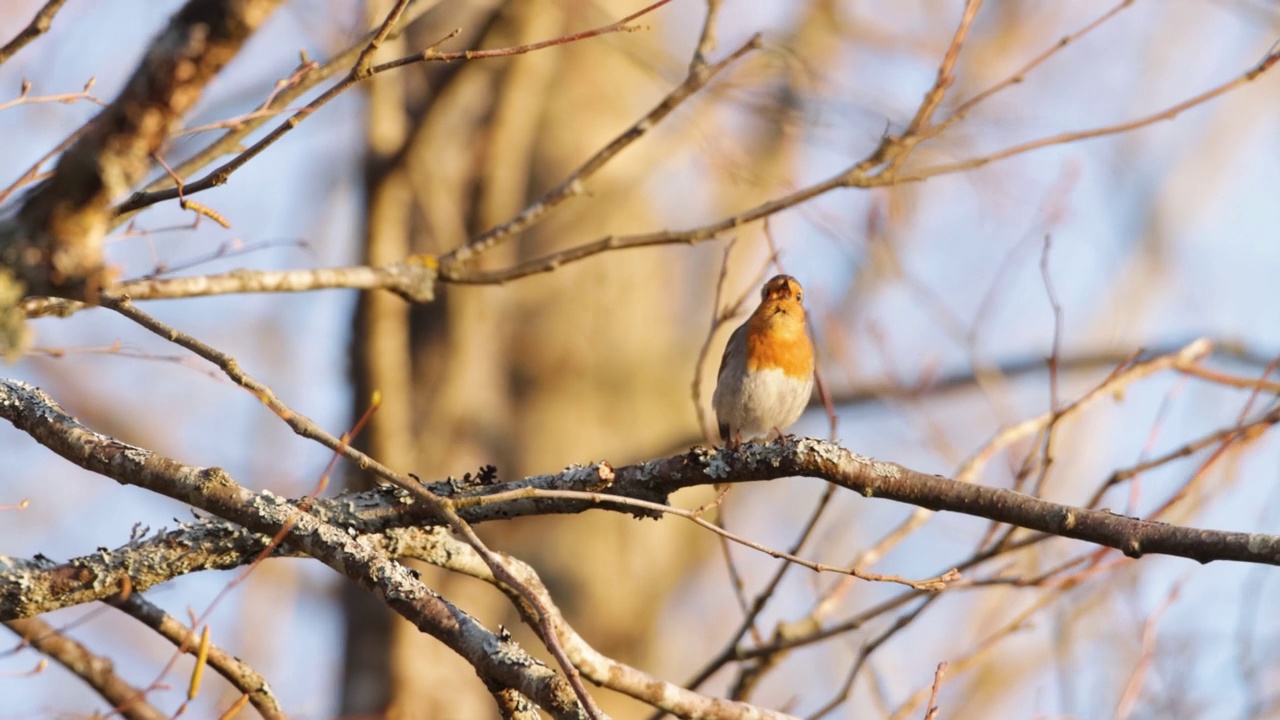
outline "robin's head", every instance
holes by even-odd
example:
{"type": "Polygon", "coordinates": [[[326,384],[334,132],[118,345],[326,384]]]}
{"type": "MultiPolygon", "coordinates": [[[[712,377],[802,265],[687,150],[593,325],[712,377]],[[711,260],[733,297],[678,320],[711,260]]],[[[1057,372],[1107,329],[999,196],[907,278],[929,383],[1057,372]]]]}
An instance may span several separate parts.
{"type": "Polygon", "coordinates": [[[797,303],[803,303],[803,289],[797,280],[792,276],[781,274],[770,279],[763,287],[761,293],[762,302],[775,302],[792,300],[797,303]]]}
{"type": "Polygon", "coordinates": [[[761,303],[756,313],[758,320],[766,321],[771,325],[781,322],[795,324],[802,328],[805,315],[803,305],[803,290],[798,281],[789,275],[776,275],[765,284],[761,292],[761,303]]]}
{"type": "Polygon", "coordinates": [[[797,280],[792,276],[781,274],[770,279],[763,287],[761,293],[761,304],[793,302],[797,304],[802,304],[803,298],[803,289],[797,280]]]}

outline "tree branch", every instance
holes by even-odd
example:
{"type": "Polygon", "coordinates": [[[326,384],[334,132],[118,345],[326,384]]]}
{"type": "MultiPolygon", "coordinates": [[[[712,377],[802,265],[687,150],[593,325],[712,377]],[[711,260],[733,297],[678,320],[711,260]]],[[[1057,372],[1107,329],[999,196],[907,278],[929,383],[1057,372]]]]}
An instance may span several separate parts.
{"type": "MultiPolygon", "coordinates": [[[[507,637],[496,635],[421,583],[410,570],[356,541],[348,532],[307,513],[285,499],[268,493],[258,494],[243,487],[221,469],[190,466],[97,433],[75,421],[41,391],[17,380],[0,379],[0,415],[64,458],[80,466],[125,484],[134,485],[191,504],[265,536],[287,529],[284,543],[321,561],[374,594],[401,615],[466,659],[486,682],[520,691],[557,718],[578,718],[582,712],[571,685],[522,650],[507,637]]],[[[13,588],[6,588],[0,595],[13,597],[13,588]]],[[[5,571],[5,579],[19,572],[5,571]]]]}
{"type": "MultiPolygon", "coordinates": [[[[472,486],[452,479],[424,486],[428,492],[453,499],[461,518],[470,524],[529,515],[564,514],[599,508],[648,517],[648,513],[611,500],[620,497],[664,503],[671,492],[697,485],[761,481],[791,476],[817,477],[870,498],[879,497],[937,510],[958,512],[1118,549],[1130,555],[1167,554],[1203,561],[1226,560],[1280,565],[1280,536],[1188,528],[1054,503],[1009,490],[962,482],[863,457],[831,443],[801,438],[772,443],[747,443],[738,448],[694,448],[688,452],[616,469],[604,462],[506,483],[472,486]],[[540,491],[575,491],[582,499],[545,497],[540,491]]],[[[233,567],[263,550],[267,539],[215,520],[188,524],[137,546],[142,555],[129,559],[95,554],[60,565],[47,560],[9,561],[0,577],[0,618],[22,617],[117,594],[127,575],[136,592],[186,572],[233,567]]],[[[258,498],[215,469],[190,468],[83,428],[37,390],[17,380],[0,380],[0,416],[80,466],[207,508],[215,488],[229,482],[248,498],[258,498]],[[159,477],[173,483],[171,474],[207,476],[203,481],[174,483],[175,488],[204,483],[211,488],[186,492],[155,484],[147,463],[173,465],[159,477]]],[[[383,488],[313,501],[306,513],[324,526],[359,533],[377,533],[409,526],[439,525],[441,521],[399,488],[383,488]]],[[[294,502],[272,496],[268,505],[276,512],[302,512],[294,502]]],[[[1280,408],[1272,408],[1262,419],[1280,419],[1280,408]]]]}
{"type": "Polygon", "coordinates": [[[168,716],[146,701],[144,692],[134,687],[117,675],[112,660],[93,653],[80,643],[65,636],[46,622],[38,618],[6,620],[5,625],[38,651],[53,659],[81,678],[127,720],[165,720],[168,716]]]}
{"type": "Polygon", "coordinates": [[[0,49],[0,64],[6,62],[25,46],[51,28],[54,17],[67,0],[49,0],[36,14],[28,25],[11,40],[0,49]]]}
{"type": "Polygon", "coordinates": [[[467,274],[460,270],[468,261],[529,228],[557,206],[571,197],[585,192],[584,183],[621,151],[639,139],[705,86],[720,72],[748,53],[760,47],[762,38],[757,34],[716,64],[691,67],[687,78],[669,93],[647,113],[630,127],[595,153],[557,185],[510,220],[493,228],[441,257],[440,262],[445,271],[443,275],[447,278],[467,274]]]}
{"type": "MultiPolygon", "coordinates": [[[[436,265],[433,259],[425,256],[413,256],[405,261],[379,267],[361,266],[271,271],[241,269],[213,275],[127,280],[114,285],[110,293],[136,300],[174,299],[245,293],[290,293],[342,288],[362,290],[383,289],[396,293],[409,302],[429,302],[435,297],[436,265]]],[[[52,315],[67,316],[86,307],[84,303],[61,298],[33,297],[23,301],[20,307],[26,317],[33,318],[52,315]]]]}
{"type": "MultiPolygon", "coordinates": [[[[206,663],[243,694],[265,720],[283,720],[285,715],[267,682],[258,672],[238,658],[215,646],[209,646],[206,663]]],[[[151,628],[186,653],[193,656],[198,656],[200,642],[197,634],[189,628],[135,592],[131,592],[126,599],[112,603],[115,607],[151,628]]],[[[251,563],[257,555],[249,555],[243,559],[251,563]]]]}
{"type": "Polygon", "coordinates": [[[222,165],[180,188],[163,189],[135,194],[117,208],[117,214],[127,214],[156,203],[207,190],[226,183],[231,175],[330,101],[368,77],[412,64],[427,62],[451,62],[518,55],[557,45],[578,41],[610,33],[623,32],[633,29],[627,23],[664,5],[671,0],[660,0],[626,18],[601,27],[540,42],[498,49],[439,52],[434,46],[410,55],[363,69],[355,68],[318,97],[292,115],[257,142],[222,165]]]}
{"type": "Polygon", "coordinates": [[[150,170],[152,154],[158,151],[185,113],[197,103],[205,86],[237,53],[249,36],[264,22],[281,0],[189,0],[158,36],[119,96],[91,122],[91,128],[62,155],[50,179],[29,192],[15,216],[0,224],[0,262],[8,283],[20,283],[28,294],[50,294],[85,299],[110,283],[103,266],[102,239],[112,214],[111,202],[131,189],[150,170]]]}
{"type": "MultiPolygon", "coordinates": [[[[534,589],[550,612],[550,622],[575,666],[588,678],[599,685],[625,694],[678,717],[712,720],[743,720],[754,718],[780,720],[789,716],[747,704],[705,696],[661,679],[612,659],[596,650],[567,623],[541,579],[532,567],[516,559],[507,557],[507,568],[525,585],[534,589]]],[[[515,590],[500,582],[472,547],[442,532],[424,532],[420,527],[391,530],[380,538],[393,556],[418,558],[434,565],[488,582],[505,592],[526,617],[528,624],[535,624],[538,619],[527,617],[534,611],[515,590]]]]}
{"type": "MultiPolygon", "coordinates": [[[[165,617],[162,633],[177,645],[191,631],[143,599],[139,593],[159,582],[202,570],[228,570],[254,563],[271,540],[267,536],[250,533],[223,520],[211,518],[185,524],[180,529],[131,542],[117,550],[98,552],[57,565],[47,561],[9,561],[11,570],[0,574],[0,618],[14,611],[22,617],[95,600],[105,600],[159,630],[159,616],[165,617]],[[134,590],[123,603],[112,599],[116,589],[127,582],[134,590]],[[9,592],[19,587],[26,588],[22,594],[9,592]]],[[[356,542],[393,558],[410,557],[490,582],[510,595],[524,614],[532,611],[515,590],[498,581],[476,551],[441,527],[427,528],[415,525],[411,516],[393,512],[399,500],[386,488],[378,491],[345,494],[334,499],[317,501],[316,513],[357,532],[356,542]],[[385,531],[355,530],[379,525],[365,520],[376,511],[385,519],[397,516],[403,526],[388,527],[385,531]]],[[[591,647],[563,618],[535,570],[515,559],[506,558],[508,569],[528,587],[533,587],[551,613],[550,621],[572,662],[593,682],[644,701],[681,717],[780,717],[767,711],[700,695],[613,660],[591,647]]],[[[232,657],[225,673],[218,656],[211,651],[208,662],[250,698],[260,682],[248,668],[239,668],[232,657]]],[[[299,554],[286,548],[276,551],[276,557],[299,554]]]]}

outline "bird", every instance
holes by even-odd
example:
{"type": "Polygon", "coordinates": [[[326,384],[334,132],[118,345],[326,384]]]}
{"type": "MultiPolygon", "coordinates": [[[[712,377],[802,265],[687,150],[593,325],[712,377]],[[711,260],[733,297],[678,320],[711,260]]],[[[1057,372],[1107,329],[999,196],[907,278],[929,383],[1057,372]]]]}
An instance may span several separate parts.
{"type": "Polygon", "coordinates": [[[771,431],[779,435],[798,419],[810,400],[814,383],[814,348],[807,331],[802,286],[793,276],[780,274],[767,281],[762,288],[760,304],[748,319],[732,333],[723,353],[712,401],[721,440],[734,443],[767,437],[771,431]]]}

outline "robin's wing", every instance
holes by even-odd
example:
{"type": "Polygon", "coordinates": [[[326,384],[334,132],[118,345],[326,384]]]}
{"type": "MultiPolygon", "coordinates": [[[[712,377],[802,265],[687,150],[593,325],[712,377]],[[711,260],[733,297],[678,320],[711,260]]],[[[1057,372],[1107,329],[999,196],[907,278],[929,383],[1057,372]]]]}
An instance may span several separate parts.
{"type": "Polygon", "coordinates": [[[729,423],[724,420],[725,404],[731,402],[732,396],[740,392],[741,374],[745,372],[746,358],[746,337],[749,320],[736,328],[725,346],[717,376],[717,382],[713,397],[713,408],[716,414],[721,440],[729,441],[732,430],[729,423]]]}
{"type": "Polygon", "coordinates": [[[747,321],[738,326],[731,335],[722,354],[722,357],[717,376],[718,381],[723,377],[727,367],[730,362],[730,354],[736,347],[744,356],[741,361],[745,363],[746,341],[746,337],[749,321],[747,321]]]}

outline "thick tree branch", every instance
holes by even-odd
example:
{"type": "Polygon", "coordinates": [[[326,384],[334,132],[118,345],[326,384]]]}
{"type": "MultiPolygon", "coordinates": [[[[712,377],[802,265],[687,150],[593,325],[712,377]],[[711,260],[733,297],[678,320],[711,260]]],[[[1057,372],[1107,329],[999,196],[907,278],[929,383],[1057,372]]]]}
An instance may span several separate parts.
{"type": "MultiPolygon", "coordinates": [[[[285,715],[267,682],[259,673],[238,658],[215,646],[209,646],[206,661],[209,666],[243,694],[265,720],[282,720],[285,715]]],[[[189,655],[198,656],[200,642],[199,635],[137,593],[130,593],[126,599],[113,603],[117,608],[151,628],[189,655]]],[[[252,562],[256,555],[246,557],[246,562],[252,562]]]]}
{"type": "MultiPolygon", "coordinates": [[[[517,55],[617,32],[625,32],[635,29],[627,23],[666,4],[671,0],[660,0],[623,19],[607,25],[545,41],[498,49],[440,52],[433,46],[417,53],[362,69],[357,67],[315,99],[288,118],[265,136],[224,164],[180,188],[163,189],[135,194],[117,208],[119,214],[124,215],[156,203],[207,190],[226,183],[231,175],[330,101],[372,75],[423,62],[452,62],[517,55]]],[[[441,39],[440,43],[450,39],[451,35],[441,39]]]]}
{"type": "MultiPolygon", "coordinates": [[[[414,256],[405,261],[378,267],[360,266],[271,271],[241,269],[213,275],[160,278],[144,278],[120,282],[112,287],[111,294],[138,300],[173,299],[247,293],[290,293],[342,288],[363,290],[384,289],[396,293],[409,302],[430,302],[434,297],[437,266],[432,257],[414,256]]],[[[66,316],[86,307],[84,303],[59,298],[33,297],[22,301],[21,308],[28,318],[51,315],[66,316]]]]}
{"type": "MultiPolygon", "coordinates": [[[[421,583],[410,570],[360,543],[345,530],[304,512],[287,500],[268,493],[258,494],[243,487],[221,469],[193,467],[97,433],[75,421],[41,391],[17,380],[0,380],[0,415],[70,462],[125,484],[138,486],[206,510],[262,535],[272,535],[286,528],[285,544],[314,557],[376,595],[392,609],[464,657],[488,684],[518,690],[557,718],[580,717],[581,708],[569,684],[506,637],[496,635],[421,583]]],[[[8,589],[1,594],[14,596],[8,589]]]]}
{"type": "MultiPolygon", "coordinates": [[[[140,592],[162,581],[200,570],[231,569],[251,564],[269,544],[271,538],[247,532],[223,520],[208,519],[185,524],[182,528],[147,539],[136,540],[113,551],[96,553],[56,565],[47,561],[9,561],[8,571],[0,574],[0,618],[14,611],[21,617],[99,599],[113,603],[158,630],[177,645],[191,631],[140,597],[140,592]],[[111,599],[116,589],[127,582],[134,592],[122,603],[111,599]]],[[[509,594],[527,616],[534,612],[513,589],[497,581],[476,551],[443,528],[414,527],[410,516],[389,513],[398,502],[396,493],[384,491],[345,494],[335,499],[318,501],[317,512],[334,520],[345,519],[349,528],[375,526],[395,516],[406,526],[389,528],[384,532],[359,531],[355,541],[391,558],[412,557],[495,584],[509,594]]],[[[530,566],[507,556],[506,567],[528,587],[534,588],[551,614],[549,620],[574,665],[592,682],[645,701],[676,716],[715,718],[781,717],[766,710],[701,695],[616,661],[595,650],[561,616],[546,588],[530,566]]],[[[255,688],[269,693],[258,676],[232,658],[221,664],[218,656],[211,652],[208,663],[254,700],[255,688]]],[[[276,555],[296,555],[283,548],[276,555]]]]}
{"type": "Polygon", "coordinates": [[[112,551],[95,553],[59,563],[40,555],[30,560],[0,556],[0,619],[29,617],[66,607],[117,597],[125,590],[135,594],[179,576],[198,571],[231,569],[249,562],[264,550],[269,539],[228,522],[210,519],[182,524],[177,528],[146,539],[137,538],[112,551]]]}
{"type": "Polygon", "coordinates": [[[93,653],[78,642],[64,635],[40,618],[5,620],[5,625],[38,651],[53,659],[81,678],[125,718],[129,720],[165,720],[169,715],[161,712],[146,700],[144,692],[134,687],[117,675],[112,660],[93,653]]]}
{"type": "MultiPolygon", "coordinates": [[[[1187,528],[1053,503],[1009,490],[964,483],[856,455],[832,443],[802,438],[772,443],[747,443],[738,448],[695,448],[686,453],[619,468],[600,463],[506,483],[474,487],[452,479],[424,487],[434,494],[452,497],[463,520],[473,523],[530,515],[575,513],[597,508],[647,516],[645,512],[610,500],[610,496],[663,503],[676,490],[705,484],[762,481],[791,476],[819,477],[870,498],[881,497],[932,509],[963,513],[1115,548],[1130,555],[1169,554],[1201,561],[1228,560],[1280,565],[1280,536],[1187,528]],[[582,500],[540,495],[541,491],[580,492],[582,500]]],[[[20,617],[111,596],[119,591],[126,576],[137,591],[186,572],[235,566],[265,548],[265,539],[216,520],[190,524],[137,545],[140,556],[93,555],[60,566],[49,561],[8,561],[0,585],[0,618],[20,617]]],[[[83,428],[38,391],[14,380],[0,380],[0,415],[78,465],[209,509],[230,504],[211,502],[223,482],[260,504],[264,500],[235,484],[219,470],[189,468],[83,428]],[[167,477],[173,486],[192,486],[188,492],[157,484],[167,477]],[[173,478],[204,474],[207,478],[173,483],[173,478]],[[178,476],[165,474],[163,462],[177,468],[178,476]]],[[[323,526],[358,533],[378,533],[401,527],[435,525],[441,522],[400,488],[384,488],[313,501],[305,512],[323,526]]],[[[296,503],[272,496],[269,504],[274,512],[299,511],[296,503]]],[[[1273,408],[1258,421],[1280,420],[1280,408],[1273,408]]]]}
{"type": "MultiPolygon", "coordinates": [[[[418,493],[388,488],[307,504],[246,490],[217,468],[194,468],[94,432],[76,422],[40,391],[16,380],[0,380],[0,416],[74,463],[117,480],[179,499],[246,527],[258,537],[221,525],[180,529],[147,544],[147,553],[187,555],[186,571],[242,563],[265,548],[265,536],[287,527],[286,546],[319,559],[378,595],[392,607],[468,659],[495,689],[513,688],[561,716],[576,715],[578,706],[569,685],[542,666],[532,672],[520,650],[495,651],[504,641],[430,591],[396,563],[361,539],[359,533],[447,522],[431,507],[422,506],[415,496],[426,493],[457,510],[458,521],[472,523],[536,514],[568,513],[597,508],[647,515],[621,499],[663,503],[676,490],[704,484],[762,481],[790,476],[817,477],[870,498],[882,497],[934,510],[953,511],[1114,548],[1134,557],[1152,553],[1188,557],[1199,561],[1230,560],[1280,565],[1280,537],[1268,534],[1197,530],[1054,503],[1009,490],[965,483],[857,455],[833,444],[810,439],[745,444],[736,448],[695,448],[686,453],[619,468],[604,462],[507,483],[489,484],[451,480],[423,486],[418,493]]],[[[131,549],[124,559],[104,554],[94,563],[77,562],[57,567],[46,561],[8,561],[0,581],[0,617],[7,619],[114,594],[127,585],[139,590],[177,574],[167,570],[141,572],[131,549]]],[[[563,638],[551,605],[539,595],[535,612],[563,638]]],[[[600,668],[581,653],[572,659],[575,666],[600,668]]],[[[1273,408],[1260,419],[1271,424],[1280,418],[1280,408],[1273,408]]],[[[503,570],[513,574],[519,567],[504,559],[503,570]]],[[[587,677],[612,676],[616,673],[591,671],[587,677]]],[[[526,590],[538,588],[513,575],[526,590]]]]}
{"type": "MultiPolygon", "coordinates": [[[[454,498],[460,514],[473,523],[522,515],[580,511],[599,506],[609,507],[609,495],[662,499],[676,490],[705,484],[761,481],[793,476],[817,477],[870,498],[884,498],[937,511],[957,512],[1121,550],[1130,557],[1157,554],[1185,557],[1204,563],[1222,559],[1280,566],[1280,535],[1189,528],[1055,503],[1006,489],[956,482],[950,478],[918,472],[894,463],[874,460],[851,452],[835,444],[807,438],[792,438],[772,443],[749,443],[736,448],[696,448],[684,454],[615,469],[604,462],[558,474],[538,476],[511,483],[467,491],[454,498]],[[576,489],[596,484],[591,498],[580,501],[553,501],[538,497],[539,489],[576,489]]],[[[436,486],[430,489],[446,492],[447,486],[436,486]]],[[[1280,415],[1280,407],[1267,414],[1280,415]]]]}
{"type": "MultiPolygon", "coordinates": [[[[645,702],[661,710],[681,718],[701,718],[707,720],[748,720],[756,718],[779,720],[790,716],[744,703],[710,697],[689,690],[614,660],[595,649],[566,622],[541,579],[531,567],[509,556],[506,560],[508,569],[527,586],[535,589],[552,615],[550,621],[573,663],[587,678],[600,685],[645,702]]],[[[481,557],[468,545],[441,532],[427,533],[418,528],[389,531],[384,537],[390,554],[418,558],[435,565],[489,582],[503,590],[526,616],[536,611],[523,602],[519,594],[496,579],[481,557]]],[[[531,624],[537,620],[526,617],[531,624]]]]}
{"type": "MultiPolygon", "coordinates": [[[[334,437],[313,421],[289,407],[268,387],[245,372],[234,358],[140,311],[125,298],[104,293],[99,299],[103,304],[169,341],[188,349],[216,365],[232,380],[252,393],[300,436],[317,441],[337,454],[356,461],[361,468],[405,490],[435,518],[446,524],[486,558],[495,575],[513,587],[521,588],[520,581],[508,574],[500,559],[488,549],[471,527],[459,517],[451,501],[424,488],[418,479],[395,471],[355,448],[344,438],[334,437]]],[[[568,677],[570,684],[589,717],[596,718],[603,716],[584,687],[549,626],[541,626],[539,634],[568,677]]],[[[536,606],[542,601],[529,589],[525,596],[527,601],[536,606]]],[[[230,519],[235,519],[215,510],[215,514],[230,519]]],[[[43,401],[53,404],[46,396],[43,401]]]]}
{"type": "Polygon", "coordinates": [[[197,103],[205,87],[238,52],[247,39],[279,5],[281,0],[189,0],[152,44],[145,57],[118,97],[91,122],[91,128],[62,155],[51,177],[26,195],[15,217],[0,223],[0,266],[6,270],[7,282],[24,284],[26,294],[48,294],[84,299],[109,283],[103,268],[102,239],[112,215],[111,202],[129,191],[150,170],[152,155],[159,150],[181,118],[197,103]]]}

